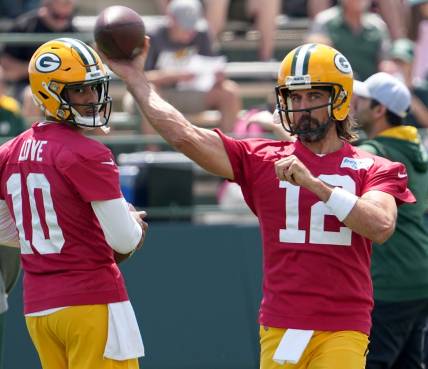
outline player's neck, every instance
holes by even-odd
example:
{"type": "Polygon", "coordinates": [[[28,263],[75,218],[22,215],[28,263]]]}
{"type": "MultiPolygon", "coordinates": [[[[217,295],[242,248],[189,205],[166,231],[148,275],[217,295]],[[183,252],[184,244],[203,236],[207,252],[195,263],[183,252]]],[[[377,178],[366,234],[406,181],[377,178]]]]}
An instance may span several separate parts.
{"type": "Polygon", "coordinates": [[[336,132],[332,132],[330,131],[328,135],[321,140],[316,142],[308,142],[302,141],[302,144],[314,153],[317,154],[328,154],[340,150],[343,146],[344,142],[337,136],[336,132]]]}

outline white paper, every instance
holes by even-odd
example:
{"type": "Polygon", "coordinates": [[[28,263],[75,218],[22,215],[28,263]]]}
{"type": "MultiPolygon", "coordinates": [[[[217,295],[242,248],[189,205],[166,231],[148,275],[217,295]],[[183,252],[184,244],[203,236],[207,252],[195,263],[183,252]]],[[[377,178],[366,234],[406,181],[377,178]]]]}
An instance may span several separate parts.
{"type": "Polygon", "coordinates": [[[226,66],[226,58],[223,56],[205,56],[197,54],[181,54],[177,52],[162,52],[158,59],[157,68],[161,70],[176,70],[179,72],[186,72],[194,74],[194,78],[190,80],[177,83],[177,90],[188,90],[207,91],[211,90],[215,82],[215,77],[216,73],[224,70],[226,66]]]}
{"type": "Polygon", "coordinates": [[[313,330],[307,330],[287,329],[278,346],[274,354],[273,359],[275,362],[282,365],[288,362],[292,364],[297,364],[300,359],[310,340],[314,332],[313,330]]]}
{"type": "Polygon", "coordinates": [[[207,91],[211,90],[215,82],[215,77],[216,73],[224,70],[226,64],[226,60],[224,56],[212,57],[205,56],[199,55],[193,55],[189,60],[188,64],[186,67],[186,71],[193,73],[196,77],[188,81],[179,82],[176,87],[180,90],[192,90],[207,91]]]}

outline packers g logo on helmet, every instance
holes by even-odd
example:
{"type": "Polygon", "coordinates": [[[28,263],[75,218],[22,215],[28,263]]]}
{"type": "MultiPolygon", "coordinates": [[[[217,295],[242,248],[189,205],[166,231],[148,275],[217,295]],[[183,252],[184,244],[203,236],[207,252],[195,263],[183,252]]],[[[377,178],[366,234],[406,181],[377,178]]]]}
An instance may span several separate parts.
{"type": "Polygon", "coordinates": [[[347,74],[352,73],[352,69],[350,64],[349,62],[342,54],[338,53],[337,53],[334,58],[334,61],[337,68],[343,73],[347,74]]]}
{"type": "Polygon", "coordinates": [[[297,89],[326,88],[330,89],[330,102],[326,105],[304,110],[307,111],[327,107],[330,117],[337,121],[342,121],[346,119],[349,113],[350,105],[352,95],[353,75],[352,68],[346,57],[333,48],[322,44],[305,44],[294,49],[288,53],[282,62],[280,68],[278,75],[278,84],[276,88],[277,103],[277,107],[281,120],[284,125],[284,115],[289,126],[289,130],[284,126],[286,130],[292,131],[290,124],[292,120],[294,112],[300,110],[294,110],[291,102],[288,97],[290,92],[297,89]]]}
{"type": "Polygon", "coordinates": [[[59,68],[61,64],[61,60],[60,59],[57,55],[50,53],[47,53],[40,55],[35,62],[35,66],[38,71],[42,73],[45,73],[52,72],[59,68]]]}
{"type": "Polygon", "coordinates": [[[111,110],[111,99],[108,95],[109,77],[99,56],[93,49],[81,41],[73,38],[60,38],[48,42],[39,47],[33,55],[29,64],[29,79],[34,101],[47,116],[61,122],[68,122],[85,127],[101,127],[108,123],[111,110]],[[95,88],[98,94],[98,102],[89,104],[74,104],[69,101],[68,96],[69,89],[82,88],[86,86],[91,86],[95,88]],[[92,114],[84,115],[80,114],[77,108],[83,108],[87,111],[91,110],[92,114]]]}

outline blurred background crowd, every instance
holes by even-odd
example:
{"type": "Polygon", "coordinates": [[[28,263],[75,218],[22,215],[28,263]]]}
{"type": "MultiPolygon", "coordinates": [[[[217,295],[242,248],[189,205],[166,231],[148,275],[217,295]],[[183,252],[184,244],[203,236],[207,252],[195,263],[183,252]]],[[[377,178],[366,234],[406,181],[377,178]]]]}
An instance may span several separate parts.
{"type": "MultiPolygon", "coordinates": [[[[325,43],[334,47],[346,56],[352,65],[356,79],[363,80],[378,72],[388,73],[405,83],[411,93],[411,107],[404,124],[418,128],[427,148],[428,107],[428,0],[165,0],[0,0],[0,143],[22,132],[36,120],[42,119],[42,114],[34,104],[28,82],[28,63],[34,51],[44,42],[54,37],[71,36],[93,44],[93,29],[98,12],[111,5],[128,6],[141,14],[151,39],[151,47],[146,64],[147,76],[160,94],[180,110],[192,123],[210,128],[217,127],[238,137],[269,135],[281,138],[284,132],[274,121],[274,88],[280,62],[289,51],[305,42],[325,43]]],[[[255,217],[246,209],[239,187],[211,176],[181,154],[172,151],[144,120],[121,81],[112,76],[109,93],[113,98],[113,110],[110,135],[94,132],[94,136],[111,148],[119,164],[122,190],[127,200],[147,210],[153,220],[191,220],[203,223],[256,222],[255,217]]],[[[2,316],[7,308],[6,296],[18,277],[18,253],[8,256],[10,262],[0,267],[0,333],[3,325],[2,316]]]]}
{"type": "MultiPolygon", "coordinates": [[[[363,80],[378,71],[390,73],[404,81],[412,92],[412,108],[407,123],[420,128],[428,128],[427,52],[428,38],[428,2],[421,0],[276,0],[259,1],[253,0],[199,0],[185,1],[151,0],[139,1],[127,0],[118,3],[131,7],[142,15],[152,39],[151,50],[146,66],[150,79],[164,97],[175,105],[195,123],[222,127],[224,131],[233,132],[236,124],[248,109],[258,108],[272,110],[272,88],[278,64],[289,50],[303,42],[321,42],[331,45],[343,53],[350,60],[357,78],[363,80]]],[[[74,0],[24,0],[11,2],[2,0],[0,4],[0,76],[1,136],[14,136],[39,115],[27,86],[27,64],[34,50],[53,34],[73,34],[88,42],[92,41],[92,30],[97,13],[114,2],[100,0],[89,2],[74,0]]],[[[128,129],[147,135],[154,134],[138,115],[131,98],[122,90],[119,82],[111,86],[115,105],[115,113],[112,125],[113,131],[128,129]]],[[[147,147],[156,149],[156,144],[147,147]]]]}
{"type": "MultiPolygon", "coordinates": [[[[412,94],[411,108],[405,123],[421,129],[421,134],[428,125],[428,1],[420,0],[206,0],[131,0],[116,2],[109,0],[96,0],[89,2],[78,0],[24,0],[11,2],[0,0],[0,137],[14,137],[42,115],[33,103],[28,81],[27,65],[32,54],[40,44],[56,36],[72,36],[93,44],[93,29],[97,14],[107,6],[120,4],[134,9],[142,16],[151,39],[151,47],[146,64],[147,76],[161,95],[179,109],[192,123],[210,128],[219,127],[224,131],[240,136],[267,134],[282,134],[271,118],[274,107],[274,88],[279,64],[288,51],[305,42],[319,42],[331,45],[345,55],[351,62],[356,79],[363,80],[379,71],[394,75],[408,86],[412,94]]],[[[112,130],[108,138],[101,134],[99,138],[109,146],[122,166],[124,192],[140,206],[177,205],[191,205],[195,203],[230,205],[234,198],[214,181],[193,181],[190,196],[178,195],[168,200],[162,193],[153,204],[146,195],[141,201],[135,188],[139,170],[135,167],[136,161],[144,162],[148,152],[156,152],[155,159],[165,163],[185,160],[178,154],[162,154],[169,149],[139,113],[130,94],[126,92],[122,82],[113,76],[110,86],[110,94],[113,98],[112,130]],[[142,151],[146,154],[137,156],[131,153],[142,151]]]]}

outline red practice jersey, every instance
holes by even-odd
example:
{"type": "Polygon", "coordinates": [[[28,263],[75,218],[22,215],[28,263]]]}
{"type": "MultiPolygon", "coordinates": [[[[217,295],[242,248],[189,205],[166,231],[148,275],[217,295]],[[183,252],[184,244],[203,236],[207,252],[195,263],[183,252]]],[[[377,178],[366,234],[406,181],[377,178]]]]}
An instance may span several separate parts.
{"type": "Polygon", "coordinates": [[[21,247],[21,258],[24,271],[24,306],[25,314],[62,306],[96,304],[124,301],[128,299],[123,278],[114,260],[112,249],[106,242],[103,232],[89,202],[121,198],[118,169],[113,160],[111,151],[100,143],[83,135],[67,125],[54,123],[36,123],[30,129],[0,147],[0,198],[5,200],[17,226],[21,247]]]}
{"type": "Polygon", "coordinates": [[[278,159],[295,154],[307,167],[313,175],[334,186],[339,186],[358,196],[372,190],[379,190],[393,195],[398,202],[414,202],[414,197],[407,187],[407,174],[404,166],[370,154],[345,143],[341,150],[322,156],[314,154],[300,142],[292,143],[262,139],[234,140],[217,131],[223,141],[233,168],[235,180],[241,187],[246,202],[259,219],[263,244],[263,297],[260,310],[260,323],[271,327],[319,330],[323,331],[356,330],[368,334],[371,326],[370,314],[373,304],[370,270],[371,241],[353,232],[337,219],[320,199],[310,191],[277,178],[273,165],[278,159]]]}

